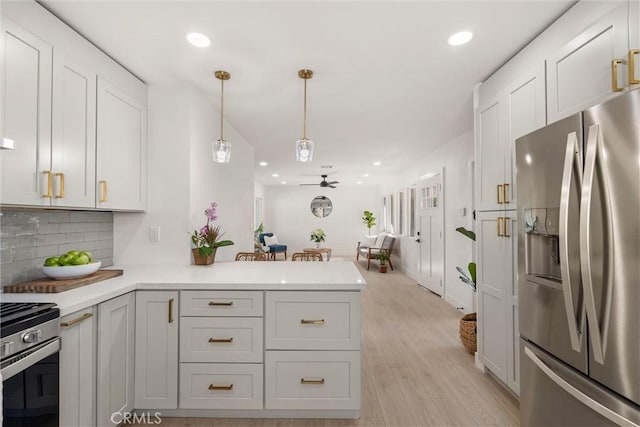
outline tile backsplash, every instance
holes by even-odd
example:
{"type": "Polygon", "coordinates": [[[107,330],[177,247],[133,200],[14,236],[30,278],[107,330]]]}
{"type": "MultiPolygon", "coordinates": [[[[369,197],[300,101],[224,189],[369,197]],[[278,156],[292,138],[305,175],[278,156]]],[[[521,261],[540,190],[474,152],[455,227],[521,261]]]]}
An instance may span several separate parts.
{"type": "Polygon", "coordinates": [[[0,284],[4,286],[44,277],[41,268],[45,259],[72,250],[90,251],[95,259],[102,261],[102,267],[113,265],[113,212],[34,210],[1,210],[0,215],[0,284]]]}

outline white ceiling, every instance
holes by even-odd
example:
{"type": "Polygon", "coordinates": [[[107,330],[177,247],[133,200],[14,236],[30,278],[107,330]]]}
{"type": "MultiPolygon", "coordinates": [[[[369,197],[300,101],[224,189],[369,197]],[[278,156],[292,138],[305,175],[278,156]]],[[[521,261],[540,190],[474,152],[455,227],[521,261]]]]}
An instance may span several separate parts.
{"type": "Polygon", "coordinates": [[[332,178],[349,185],[360,179],[365,184],[374,184],[472,128],[472,89],[571,6],[572,0],[518,1],[284,1],[97,1],[43,0],[45,6],[146,82],[190,81],[219,101],[220,82],[212,75],[218,68],[231,72],[231,80],[225,84],[225,117],[256,149],[256,179],[268,186],[286,180],[289,185],[320,181],[319,175],[328,171],[332,178]],[[308,83],[308,137],[316,143],[314,161],[308,165],[294,162],[294,141],[302,137],[303,81],[296,76],[300,68],[311,68],[315,75],[308,83]],[[212,39],[211,47],[200,49],[186,43],[185,33],[193,31],[205,33],[212,39]],[[453,47],[446,44],[450,34],[462,30],[474,31],[474,39],[465,46],[453,47]],[[258,167],[258,161],[268,161],[269,167],[258,167]],[[320,169],[320,165],[333,165],[332,170],[320,169]],[[383,166],[373,167],[373,161],[381,161],[383,166]]]}

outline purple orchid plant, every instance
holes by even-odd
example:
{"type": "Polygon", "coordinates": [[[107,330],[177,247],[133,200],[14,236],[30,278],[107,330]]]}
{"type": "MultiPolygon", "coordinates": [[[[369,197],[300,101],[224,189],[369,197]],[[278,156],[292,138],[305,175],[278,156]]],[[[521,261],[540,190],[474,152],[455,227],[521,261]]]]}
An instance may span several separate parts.
{"type": "Polygon", "coordinates": [[[210,256],[218,247],[234,245],[234,242],[230,240],[221,240],[221,238],[225,233],[219,225],[213,227],[212,222],[217,221],[217,209],[218,205],[216,202],[212,202],[209,207],[203,212],[207,218],[207,223],[199,230],[195,230],[191,238],[194,245],[198,250],[200,255],[205,256],[210,256]]]}

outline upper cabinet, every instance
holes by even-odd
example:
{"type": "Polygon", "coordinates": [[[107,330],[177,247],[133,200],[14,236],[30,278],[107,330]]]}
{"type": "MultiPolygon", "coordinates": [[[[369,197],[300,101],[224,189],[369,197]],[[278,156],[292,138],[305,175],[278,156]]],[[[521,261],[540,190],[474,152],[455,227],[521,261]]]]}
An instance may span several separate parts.
{"type": "Polygon", "coordinates": [[[147,175],[146,164],[146,107],[141,103],[104,79],[98,78],[97,139],[97,196],[96,206],[103,209],[114,210],[144,210],[146,205],[146,179],[147,175]]]}
{"type": "Polygon", "coordinates": [[[546,120],[545,109],[545,78],[544,67],[541,63],[536,66],[529,67],[529,71],[511,82],[505,82],[500,91],[482,101],[476,111],[476,140],[477,210],[482,211],[508,210],[516,208],[517,189],[515,183],[515,139],[545,125],[546,120]]]}
{"type": "Polygon", "coordinates": [[[144,211],[146,207],[147,169],[146,130],[146,85],[35,2],[12,2],[3,7],[4,20],[1,39],[4,45],[5,57],[3,62],[5,94],[1,102],[5,125],[2,136],[14,140],[15,150],[5,150],[2,157],[2,205],[54,207],[61,208],[144,211]]]}
{"type": "Polygon", "coordinates": [[[630,89],[628,56],[630,48],[629,44],[630,26],[638,26],[637,22],[633,24],[630,13],[630,4],[621,3],[618,7],[598,20],[589,27],[562,46],[547,58],[547,73],[548,77],[547,98],[548,119],[550,123],[616,96],[630,89]]]}
{"type": "Polygon", "coordinates": [[[5,58],[4,63],[4,95],[2,112],[4,112],[4,137],[14,140],[15,148],[4,152],[2,159],[3,186],[2,191],[3,203],[49,206],[53,196],[51,162],[51,105],[52,83],[52,47],[44,41],[7,19],[2,20],[5,58]]]}
{"type": "Polygon", "coordinates": [[[629,83],[632,90],[640,88],[640,0],[631,0],[629,10],[629,25],[630,43],[628,55],[629,71],[629,83]]]}

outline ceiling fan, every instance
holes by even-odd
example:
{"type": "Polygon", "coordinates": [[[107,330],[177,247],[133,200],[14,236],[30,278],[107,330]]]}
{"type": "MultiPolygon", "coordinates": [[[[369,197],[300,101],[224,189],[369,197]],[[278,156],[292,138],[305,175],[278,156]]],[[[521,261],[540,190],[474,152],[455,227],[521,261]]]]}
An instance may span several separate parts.
{"type": "Polygon", "coordinates": [[[306,186],[317,185],[323,188],[329,187],[330,188],[335,188],[337,187],[333,184],[337,184],[340,182],[338,181],[331,181],[329,182],[325,179],[329,176],[327,175],[321,175],[322,179],[323,180],[319,183],[315,184],[299,184],[302,186],[306,186]]]}

